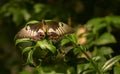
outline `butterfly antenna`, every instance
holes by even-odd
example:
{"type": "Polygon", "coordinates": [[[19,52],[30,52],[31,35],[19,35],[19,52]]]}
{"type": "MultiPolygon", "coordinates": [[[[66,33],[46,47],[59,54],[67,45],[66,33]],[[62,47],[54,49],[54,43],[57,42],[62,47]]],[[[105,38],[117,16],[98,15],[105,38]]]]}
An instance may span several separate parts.
{"type": "Polygon", "coordinates": [[[46,25],[46,24],[45,20],[42,20],[42,24],[45,25],[46,25]]]}
{"type": "Polygon", "coordinates": [[[42,20],[43,30],[45,32],[46,32],[47,26],[45,20],[42,20]]]}

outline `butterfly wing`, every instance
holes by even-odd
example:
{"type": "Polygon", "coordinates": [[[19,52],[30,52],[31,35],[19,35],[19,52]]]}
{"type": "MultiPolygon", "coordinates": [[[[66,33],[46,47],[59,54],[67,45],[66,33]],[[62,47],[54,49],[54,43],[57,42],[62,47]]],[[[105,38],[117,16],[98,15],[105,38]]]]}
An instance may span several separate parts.
{"type": "Polygon", "coordinates": [[[45,36],[45,34],[43,30],[42,29],[42,23],[36,23],[34,24],[30,24],[26,26],[19,31],[16,36],[17,39],[22,38],[30,38],[34,40],[35,41],[37,41],[43,39],[45,36]]]}
{"type": "Polygon", "coordinates": [[[47,23],[48,27],[47,32],[48,38],[52,40],[57,40],[63,36],[64,35],[69,33],[73,33],[74,32],[72,28],[66,24],[62,22],[52,21],[48,22],[47,23]]]}
{"type": "Polygon", "coordinates": [[[48,39],[55,41],[56,41],[62,37],[64,35],[69,33],[73,33],[73,29],[64,23],[62,22],[53,21],[49,21],[45,22],[43,19],[43,21],[38,23],[32,24],[30,24],[26,26],[17,33],[16,38],[30,38],[34,40],[35,41],[41,40],[45,38],[46,34],[45,36],[46,32],[47,34],[48,39]]]}

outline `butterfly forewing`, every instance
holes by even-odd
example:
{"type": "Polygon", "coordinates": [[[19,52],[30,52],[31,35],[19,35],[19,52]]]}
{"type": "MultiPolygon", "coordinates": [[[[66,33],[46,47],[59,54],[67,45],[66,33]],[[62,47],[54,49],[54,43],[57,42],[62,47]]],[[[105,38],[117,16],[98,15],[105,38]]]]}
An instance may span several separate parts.
{"type": "Polygon", "coordinates": [[[38,41],[39,40],[44,39],[45,35],[44,31],[42,29],[42,23],[36,23],[34,24],[30,24],[26,26],[17,33],[16,38],[30,38],[34,40],[34,41],[38,41]]]}
{"type": "Polygon", "coordinates": [[[59,39],[64,35],[68,33],[73,33],[73,32],[72,28],[65,24],[61,22],[53,21],[52,21],[48,23],[48,29],[47,33],[48,31],[47,35],[48,33],[48,38],[54,40],[58,40],[59,39]]]}

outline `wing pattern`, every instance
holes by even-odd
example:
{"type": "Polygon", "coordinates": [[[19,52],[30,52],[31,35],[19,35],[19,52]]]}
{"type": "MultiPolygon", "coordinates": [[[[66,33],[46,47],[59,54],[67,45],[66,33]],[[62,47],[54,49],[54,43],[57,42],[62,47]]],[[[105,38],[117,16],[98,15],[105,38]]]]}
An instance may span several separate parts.
{"type": "Polygon", "coordinates": [[[31,24],[29,24],[23,28],[17,33],[16,37],[17,39],[20,38],[30,38],[34,40],[35,41],[41,40],[45,38],[46,37],[51,40],[55,41],[59,39],[64,35],[69,33],[73,33],[74,32],[73,29],[66,24],[62,22],[52,21],[45,21],[43,20],[42,22],[31,24]]]}

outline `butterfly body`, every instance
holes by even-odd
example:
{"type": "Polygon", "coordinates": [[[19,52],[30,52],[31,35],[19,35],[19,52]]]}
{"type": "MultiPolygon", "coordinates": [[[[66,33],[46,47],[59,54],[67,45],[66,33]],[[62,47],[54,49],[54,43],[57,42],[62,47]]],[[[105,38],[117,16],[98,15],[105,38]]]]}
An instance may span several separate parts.
{"type": "Polygon", "coordinates": [[[45,21],[43,20],[42,22],[31,24],[29,24],[23,28],[17,33],[16,38],[30,38],[34,40],[34,41],[38,41],[43,39],[47,37],[47,39],[54,40],[52,41],[57,41],[59,39],[64,35],[69,33],[73,33],[73,29],[64,23],[63,22],[51,21],[45,21]]]}

